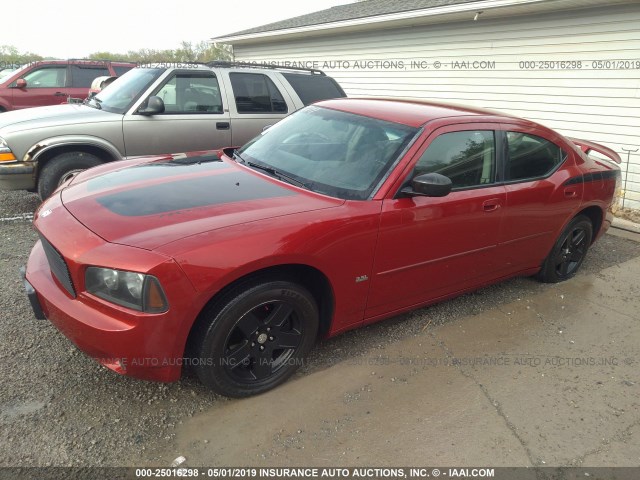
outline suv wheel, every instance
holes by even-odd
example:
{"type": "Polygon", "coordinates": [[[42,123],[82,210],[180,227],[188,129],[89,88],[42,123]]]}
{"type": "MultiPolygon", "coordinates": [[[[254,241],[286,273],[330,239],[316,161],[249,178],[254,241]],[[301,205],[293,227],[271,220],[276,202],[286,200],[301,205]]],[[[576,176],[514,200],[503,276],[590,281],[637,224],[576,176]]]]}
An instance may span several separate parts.
{"type": "Polygon", "coordinates": [[[37,187],[39,196],[43,200],[50,196],[56,188],[71,176],[84,170],[104,163],[98,157],[92,154],[84,152],[66,152],[58,155],[47,161],[40,174],[37,187]]]}

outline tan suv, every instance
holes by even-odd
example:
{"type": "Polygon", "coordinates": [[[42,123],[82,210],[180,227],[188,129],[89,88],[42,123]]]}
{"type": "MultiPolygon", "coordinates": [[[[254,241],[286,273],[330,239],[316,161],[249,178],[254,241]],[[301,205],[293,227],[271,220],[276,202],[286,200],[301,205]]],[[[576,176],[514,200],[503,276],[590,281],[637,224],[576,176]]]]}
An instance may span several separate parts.
{"type": "Polygon", "coordinates": [[[318,100],[346,96],[339,84],[319,70],[285,68],[269,65],[216,62],[209,64],[154,64],[141,66],[128,72],[82,105],[59,105],[0,114],[0,189],[36,189],[43,200],[70,175],[99,164],[132,156],[205,150],[242,145],[269,126],[295,111],[318,100]]]}

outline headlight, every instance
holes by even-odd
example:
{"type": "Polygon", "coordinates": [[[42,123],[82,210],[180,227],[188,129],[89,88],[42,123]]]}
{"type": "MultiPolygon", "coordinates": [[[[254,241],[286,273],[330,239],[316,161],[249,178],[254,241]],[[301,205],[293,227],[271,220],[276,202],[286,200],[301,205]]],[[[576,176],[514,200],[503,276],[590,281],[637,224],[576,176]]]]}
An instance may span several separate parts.
{"type": "Polygon", "coordinates": [[[15,156],[9,147],[5,140],[0,137],[0,162],[11,162],[16,161],[16,157],[15,156]]]}
{"type": "Polygon", "coordinates": [[[90,267],[86,269],[85,282],[87,292],[103,299],[122,306],[149,313],[161,313],[168,309],[166,297],[158,280],[154,276],[133,272],[97,267],[90,267]]]}

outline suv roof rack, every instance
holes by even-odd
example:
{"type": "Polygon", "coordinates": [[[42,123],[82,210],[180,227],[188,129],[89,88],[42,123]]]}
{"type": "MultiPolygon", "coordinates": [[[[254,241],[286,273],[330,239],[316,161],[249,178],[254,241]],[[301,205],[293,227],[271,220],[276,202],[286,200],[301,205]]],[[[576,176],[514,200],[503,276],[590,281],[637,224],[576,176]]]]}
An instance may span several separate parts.
{"type": "Polygon", "coordinates": [[[70,58],[62,61],[75,62],[75,61],[80,62],[103,62],[108,63],[106,62],[113,63],[127,63],[132,64],[136,63],[136,62],[128,60],[124,60],[104,59],[99,59],[79,58],[70,58]]]}
{"type": "Polygon", "coordinates": [[[234,67],[263,68],[271,69],[292,70],[309,72],[312,74],[325,76],[326,74],[322,70],[301,67],[264,63],[257,63],[237,61],[212,61],[205,64],[210,67],[221,67],[225,68],[234,67]]]}

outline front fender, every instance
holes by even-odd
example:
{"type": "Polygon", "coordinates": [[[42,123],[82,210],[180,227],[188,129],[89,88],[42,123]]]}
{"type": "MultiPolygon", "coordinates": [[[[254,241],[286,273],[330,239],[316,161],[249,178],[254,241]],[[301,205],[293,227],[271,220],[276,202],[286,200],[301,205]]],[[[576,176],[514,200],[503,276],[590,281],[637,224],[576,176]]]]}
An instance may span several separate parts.
{"type": "Polygon", "coordinates": [[[121,160],[124,156],[114,144],[102,138],[88,135],[65,135],[44,139],[38,142],[27,150],[22,160],[25,162],[30,162],[37,163],[43,154],[57,148],[71,146],[88,146],[98,148],[102,150],[113,160],[121,160]]]}
{"type": "Polygon", "coordinates": [[[212,230],[195,235],[161,246],[157,250],[175,259],[191,282],[198,294],[200,302],[205,303],[225,287],[248,275],[268,269],[290,266],[301,266],[313,268],[326,278],[335,296],[335,318],[340,319],[333,326],[336,331],[362,321],[369,285],[368,279],[371,275],[372,264],[378,232],[381,202],[347,202],[338,207],[275,217],[212,230]]]}

